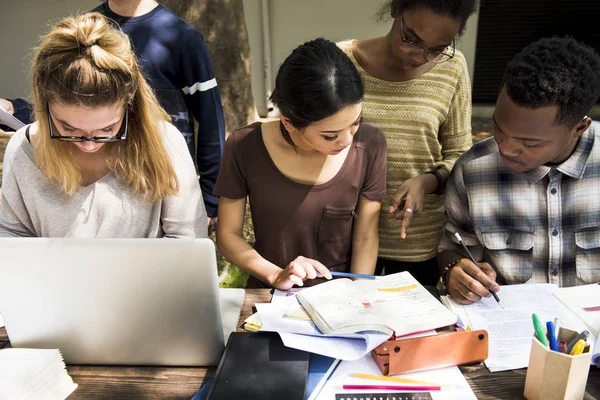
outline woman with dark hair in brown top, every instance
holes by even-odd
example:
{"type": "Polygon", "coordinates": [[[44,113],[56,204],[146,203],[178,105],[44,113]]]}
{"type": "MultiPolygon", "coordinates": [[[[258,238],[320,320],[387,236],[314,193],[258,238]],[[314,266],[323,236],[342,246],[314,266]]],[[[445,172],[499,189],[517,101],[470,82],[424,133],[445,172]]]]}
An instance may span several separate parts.
{"type": "Polygon", "coordinates": [[[331,280],[330,270],[372,274],[375,268],[378,245],[378,219],[381,202],[385,198],[386,144],[383,135],[378,129],[361,123],[363,89],[360,75],[348,57],[332,42],[319,38],[296,48],[279,69],[272,99],[281,111],[280,120],[262,124],[256,123],[232,133],[227,141],[220,171],[214,193],[219,196],[219,223],[217,229],[217,246],[226,258],[251,274],[248,287],[274,287],[285,290],[293,286],[311,285],[323,281],[318,275],[331,280]],[[250,201],[256,241],[253,248],[242,237],[243,219],[247,195],[250,201]]]}

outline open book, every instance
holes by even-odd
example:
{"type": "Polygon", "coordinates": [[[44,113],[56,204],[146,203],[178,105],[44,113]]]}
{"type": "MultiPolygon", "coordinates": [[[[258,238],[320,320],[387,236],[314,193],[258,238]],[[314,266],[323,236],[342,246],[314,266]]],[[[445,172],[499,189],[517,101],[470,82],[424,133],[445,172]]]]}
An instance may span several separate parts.
{"type": "Polygon", "coordinates": [[[456,315],[445,307],[406,271],[370,280],[361,280],[337,279],[302,290],[295,296],[323,334],[344,334],[365,331],[379,331],[390,335],[402,336],[455,324],[457,320],[456,315]]]}

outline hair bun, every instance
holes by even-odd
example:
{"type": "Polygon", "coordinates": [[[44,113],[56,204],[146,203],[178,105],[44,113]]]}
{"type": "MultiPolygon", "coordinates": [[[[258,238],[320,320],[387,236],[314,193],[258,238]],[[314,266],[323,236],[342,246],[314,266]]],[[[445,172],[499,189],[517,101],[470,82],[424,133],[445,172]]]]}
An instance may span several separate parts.
{"type": "Polygon", "coordinates": [[[80,47],[85,50],[94,46],[99,45],[99,41],[97,40],[94,41],[86,43],[82,43],[81,42],[80,47]]]}

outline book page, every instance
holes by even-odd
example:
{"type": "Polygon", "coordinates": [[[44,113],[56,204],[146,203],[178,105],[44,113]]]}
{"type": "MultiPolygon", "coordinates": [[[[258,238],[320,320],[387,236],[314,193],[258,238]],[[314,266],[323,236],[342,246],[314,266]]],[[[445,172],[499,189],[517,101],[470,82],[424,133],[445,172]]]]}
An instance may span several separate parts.
{"type": "Polygon", "coordinates": [[[360,280],[353,282],[365,295],[371,302],[376,313],[385,316],[386,323],[399,336],[430,330],[454,324],[457,320],[455,315],[451,312],[411,275],[407,271],[378,278],[374,280],[360,280]]]}
{"type": "Polygon", "coordinates": [[[489,355],[485,363],[491,372],[502,371],[527,367],[529,358],[534,330],[532,322],[532,313],[537,313],[543,323],[547,321],[553,321],[557,316],[561,321],[561,326],[578,331],[585,330],[585,325],[552,295],[559,287],[551,284],[522,284],[502,286],[498,295],[505,307],[503,310],[492,297],[484,298],[480,301],[464,307],[473,329],[486,329],[489,335],[489,355]]]}
{"type": "Polygon", "coordinates": [[[343,278],[333,280],[319,285],[304,289],[296,295],[302,305],[322,332],[326,334],[331,333],[347,333],[371,330],[377,330],[391,334],[390,328],[386,328],[386,317],[376,312],[372,304],[350,279],[343,278]]]}
{"type": "Polygon", "coordinates": [[[340,333],[373,330],[386,331],[376,327],[377,324],[387,327],[389,332],[401,336],[446,326],[456,323],[456,316],[445,307],[407,272],[402,272],[371,280],[363,280],[351,281],[347,279],[338,279],[305,289],[297,295],[302,305],[313,318],[314,323],[325,333],[329,333],[321,328],[321,323],[332,331],[340,333]]]}

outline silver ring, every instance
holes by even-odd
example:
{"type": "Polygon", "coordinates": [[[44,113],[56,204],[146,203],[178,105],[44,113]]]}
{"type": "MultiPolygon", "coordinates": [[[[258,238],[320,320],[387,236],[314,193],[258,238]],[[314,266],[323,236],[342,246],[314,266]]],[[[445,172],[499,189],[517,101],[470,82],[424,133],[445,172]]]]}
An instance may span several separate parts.
{"type": "Polygon", "coordinates": [[[405,212],[412,213],[413,213],[413,209],[411,208],[407,208],[405,211],[405,212]]]}

